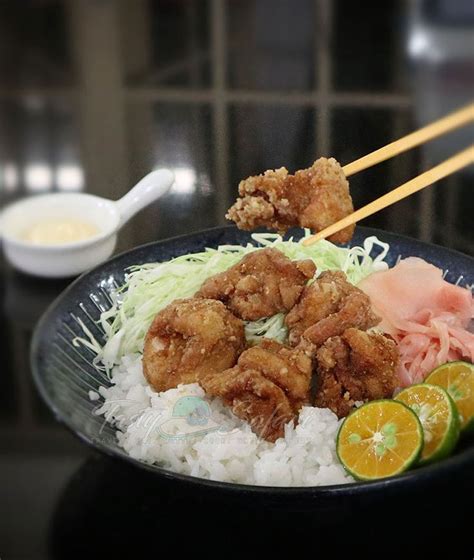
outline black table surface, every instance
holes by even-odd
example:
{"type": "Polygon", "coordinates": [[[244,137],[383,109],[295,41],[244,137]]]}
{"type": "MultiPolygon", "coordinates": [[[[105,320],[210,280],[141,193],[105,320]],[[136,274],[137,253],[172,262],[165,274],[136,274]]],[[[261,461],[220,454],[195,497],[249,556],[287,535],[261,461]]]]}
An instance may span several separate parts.
{"type": "MultiPolygon", "coordinates": [[[[467,102],[473,91],[472,52],[472,13],[469,2],[379,2],[364,11],[357,2],[297,0],[293,1],[93,1],[27,0],[20,2],[0,1],[0,204],[6,204],[24,196],[47,191],[82,190],[113,198],[121,197],[140,176],[161,165],[174,169],[177,180],[173,191],[132,220],[121,233],[117,252],[150,241],[222,224],[224,211],[236,195],[239,178],[284,164],[291,171],[308,165],[319,155],[333,155],[344,164],[467,102]],[[420,28],[434,44],[425,50],[420,42],[420,28]]],[[[51,281],[24,276],[0,260],[0,346],[2,361],[0,380],[0,558],[60,558],[163,554],[159,544],[168,544],[176,554],[207,552],[203,545],[251,554],[254,538],[263,541],[267,552],[279,548],[282,536],[292,549],[304,545],[313,554],[345,555],[347,546],[369,554],[395,551],[402,558],[410,543],[425,552],[449,545],[452,558],[473,558],[472,513],[474,478],[469,471],[420,490],[419,495],[381,498],[372,508],[341,504],[341,522],[330,522],[309,511],[292,511],[262,503],[238,504],[211,493],[194,492],[93,452],[57,423],[36,393],[29,369],[29,342],[37,319],[71,280],[51,281]]],[[[468,169],[368,220],[364,224],[435,242],[472,254],[474,246],[472,172],[468,169]]],[[[461,131],[351,178],[351,190],[356,208],[462,148],[471,132],[461,131]]]]}

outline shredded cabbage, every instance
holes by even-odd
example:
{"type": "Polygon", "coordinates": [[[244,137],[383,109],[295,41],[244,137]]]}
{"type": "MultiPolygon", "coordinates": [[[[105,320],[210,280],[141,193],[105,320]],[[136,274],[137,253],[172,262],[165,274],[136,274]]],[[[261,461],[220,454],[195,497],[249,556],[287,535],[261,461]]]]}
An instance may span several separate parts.
{"type": "MultiPolygon", "coordinates": [[[[102,348],[90,333],[84,330],[87,339],[77,338],[74,343],[83,343],[97,352],[96,363],[104,365],[107,370],[117,364],[124,355],[142,351],[145,335],[156,313],[177,298],[185,298],[193,295],[208,277],[224,271],[241,260],[243,256],[262,247],[273,247],[281,251],[291,260],[312,259],[317,267],[317,274],[329,269],[343,270],[351,283],[356,284],[372,272],[389,268],[384,261],[390,247],[373,236],[364,240],[363,247],[343,248],[324,240],[308,246],[292,239],[286,241],[278,234],[252,234],[254,244],[250,243],[245,246],[225,245],[198,253],[187,254],[162,263],[150,263],[131,267],[127,272],[125,284],[112,295],[114,305],[107,311],[102,313],[98,322],[103,328],[107,341],[102,348]]],[[[283,342],[287,334],[284,324],[284,314],[280,313],[269,318],[246,323],[246,336],[249,341],[256,342],[264,336],[283,342]]],[[[305,237],[311,233],[307,229],[305,237]]]]}

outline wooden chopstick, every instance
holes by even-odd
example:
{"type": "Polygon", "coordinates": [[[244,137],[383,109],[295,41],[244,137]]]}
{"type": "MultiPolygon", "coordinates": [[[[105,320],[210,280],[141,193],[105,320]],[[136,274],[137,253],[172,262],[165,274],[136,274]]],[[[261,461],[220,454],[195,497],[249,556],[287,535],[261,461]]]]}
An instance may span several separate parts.
{"type": "Polygon", "coordinates": [[[347,177],[382,162],[416,146],[433,139],[454,129],[474,121],[474,104],[469,105],[446,116],[408,135],[358,159],[344,166],[343,171],[347,177]]]}
{"type": "Polygon", "coordinates": [[[474,162],[474,145],[473,145],[451,157],[440,164],[405,183],[358,210],[314,235],[307,238],[303,241],[303,245],[307,246],[334,234],[343,229],[403,199],[445,177],[474,162]]]}

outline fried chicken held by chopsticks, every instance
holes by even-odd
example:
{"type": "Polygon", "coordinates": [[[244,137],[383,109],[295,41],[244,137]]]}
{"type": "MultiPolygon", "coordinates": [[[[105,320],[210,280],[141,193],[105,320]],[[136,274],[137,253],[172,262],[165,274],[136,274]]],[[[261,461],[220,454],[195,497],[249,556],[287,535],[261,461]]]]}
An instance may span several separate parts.
{"type": "MultiPolygon", "coordinates": [[[[349,184],[339,163],[333,158],[320,158],[309,168],[297,171],[294,175],[289,174],[286,168],[266,171],[263,175],[249,177],[239,183],[239,197],[226,215],[228,219],[234,221],[239,229],[250,230],[260,227],[286,232],[290,227],[303,227],[318,232],[353,212],[353,205],[349,190],[349,184]]],[[[350,226],[328,238],[331,242],[347,243],[352,237],[355,226],[350,226]]]]}

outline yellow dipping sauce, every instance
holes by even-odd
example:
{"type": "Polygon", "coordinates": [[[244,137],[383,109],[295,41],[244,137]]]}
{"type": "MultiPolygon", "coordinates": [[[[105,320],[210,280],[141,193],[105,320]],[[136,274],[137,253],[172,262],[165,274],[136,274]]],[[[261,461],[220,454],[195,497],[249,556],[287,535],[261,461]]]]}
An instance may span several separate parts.
{"type": "Polygon", "coordinates": [[[47,219],[37,223],[27,230],[23,236],[23,240],[38,245],[57,245],[80,241],[90,238],[98,234],[101,231],[93,224],[80,220],[70,218],[68,219],[47,219]]]}

